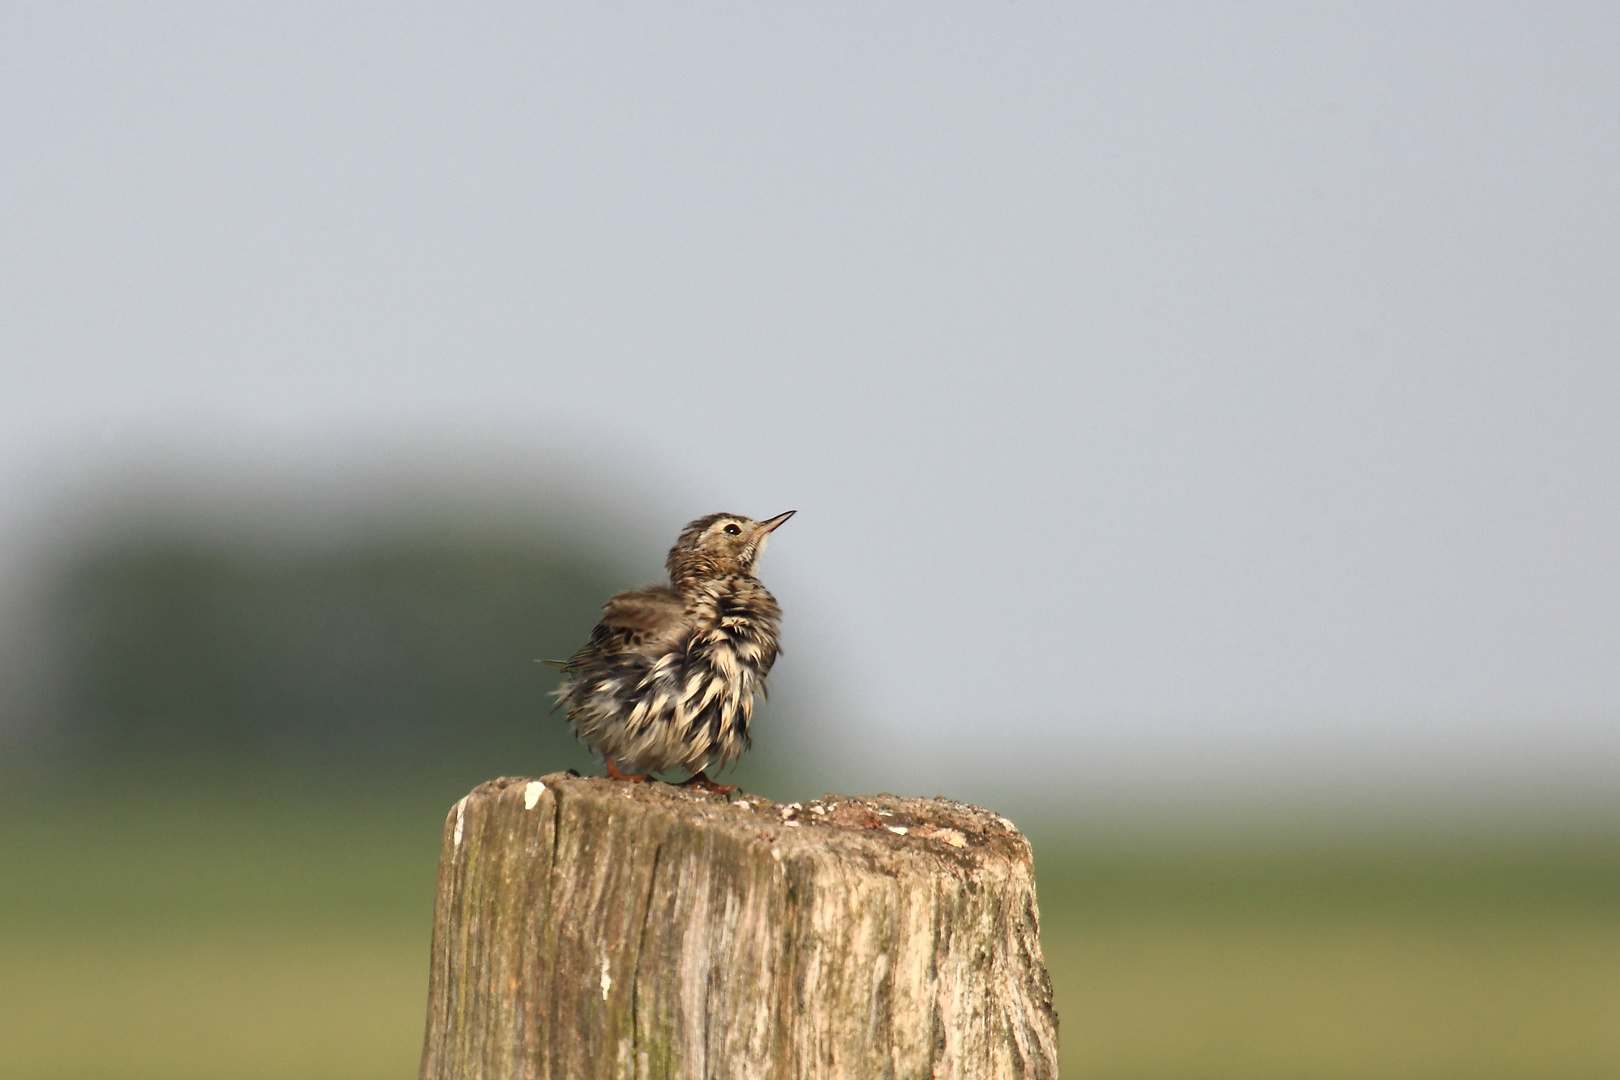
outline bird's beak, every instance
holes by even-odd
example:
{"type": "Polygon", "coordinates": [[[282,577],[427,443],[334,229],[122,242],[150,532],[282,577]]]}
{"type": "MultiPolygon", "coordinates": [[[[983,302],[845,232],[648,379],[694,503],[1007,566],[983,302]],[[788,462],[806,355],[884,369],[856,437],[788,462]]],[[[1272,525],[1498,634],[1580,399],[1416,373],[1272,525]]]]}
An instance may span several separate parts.
{"type": "Polygon", "coordinates": [[[795,514],[797,510],[790,510],[759,523],[756,534],[762,536],[768,534],[784,523],[795,514]]]}

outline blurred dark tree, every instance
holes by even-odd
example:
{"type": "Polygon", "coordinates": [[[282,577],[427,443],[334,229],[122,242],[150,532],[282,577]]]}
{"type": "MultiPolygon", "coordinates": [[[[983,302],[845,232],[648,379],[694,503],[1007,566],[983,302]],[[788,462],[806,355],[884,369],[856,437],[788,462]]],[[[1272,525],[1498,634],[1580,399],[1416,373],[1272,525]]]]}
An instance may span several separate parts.
{"type": "Polygon", "coordinates": [[[71,762],[138,771],[209,770],[432,773],[477,779],[505,773],[588,766],[589,759],[548,697],[558,674],[535,660],[565,657],[586,638],[608,593],[638,583],[580,551],[523,542],[499,533],[486,537],[378,539],[337,551],[279,551],[176,535],[106,544],[68,564],[50,604],[58,674],[53,725],[71,762]]]}

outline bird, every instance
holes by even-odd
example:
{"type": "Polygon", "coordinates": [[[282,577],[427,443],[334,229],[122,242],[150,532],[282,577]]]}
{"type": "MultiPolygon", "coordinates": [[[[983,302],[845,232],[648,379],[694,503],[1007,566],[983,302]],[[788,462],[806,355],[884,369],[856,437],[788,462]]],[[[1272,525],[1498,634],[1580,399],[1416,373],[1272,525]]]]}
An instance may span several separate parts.
{"type": "Polygon", "coordinates": [[[748,748],[755,697],[766,692],[766,678],[779,655],[780,605],[754,574],[769,535],[797,512],[790,510],[762,521],[731,513],[714,513],[688,523],[665,559],[670,584],[617,593],[608,600],[588,642],[564,662],[548,661],[565,673],[554,694],[579,739],[603,757],[609,779],[644,783],[655,773],[684,768],[691,776],[683,784],[729,795],[739,789],[710,780],[706,770],[726,768],[748,748]]]}

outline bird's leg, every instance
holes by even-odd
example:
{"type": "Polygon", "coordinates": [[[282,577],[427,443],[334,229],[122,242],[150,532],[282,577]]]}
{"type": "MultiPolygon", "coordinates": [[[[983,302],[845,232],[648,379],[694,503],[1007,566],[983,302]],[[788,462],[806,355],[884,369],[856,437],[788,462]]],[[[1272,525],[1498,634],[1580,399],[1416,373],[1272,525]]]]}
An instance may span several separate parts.
{"type": "Polygon", "coordinates": [[[718,784],[707,777],[704,771],[700,770],[679,785],[681,787],[697,787],[707,791],[722,794],[730,794],[738,792],[740,788],[733,785],[718,784]]]}
{"type": "Polygon", "coordinates": [[[603,755],[609,779],[637,783],[644,783],[650,781],[650,774],[627,774],[620,771],[610,756],[603,755]]]}

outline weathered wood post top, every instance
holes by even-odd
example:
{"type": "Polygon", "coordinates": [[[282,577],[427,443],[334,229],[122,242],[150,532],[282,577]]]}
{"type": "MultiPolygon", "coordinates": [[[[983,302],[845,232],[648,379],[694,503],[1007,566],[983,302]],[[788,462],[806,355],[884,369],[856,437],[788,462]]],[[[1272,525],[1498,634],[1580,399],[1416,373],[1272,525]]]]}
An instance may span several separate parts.
{"type": "Polygon", "coordinates": [[[423,1079],[544,1078],[1056,1077],[1057,1021],[1040,948],[1031,849],[1012,823],[992,812],[942,799],[828,796],[804,805],[556,774],[536,780],[505,778],[481,785],[452,808],[446,823],[435,912],[423,1079]]]}

